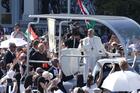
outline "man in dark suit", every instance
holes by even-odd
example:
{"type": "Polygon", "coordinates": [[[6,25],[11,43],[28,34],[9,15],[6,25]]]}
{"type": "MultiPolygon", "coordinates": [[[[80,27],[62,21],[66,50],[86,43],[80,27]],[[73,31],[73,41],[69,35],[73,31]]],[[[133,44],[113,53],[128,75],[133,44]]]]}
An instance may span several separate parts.
{"type": "Polygon", "coordinates": [[[16,57],[15,53],[16,47],[15,43],[9,43],[9,48],[4,56],[4,60],[5,68],[7,64],[12,63],[13,63],[13,61],[16,57]]]}
{"type": "MultiPolygon", "coordinates": [[[[31,60],[42,61],[49,61],[49,57],[48,59],[46,52],[45,54],[45,47],[43,43],[39,43],[38,46],[38,51],[35,51],[30,58],[31,60]]],[[[35,69],[38,67],[42,67],[43,64],[41,63],[32,63],[32,65],[34,68],[35,69]]],[[[42,68],[46,70],[50,67],[49,66],[47,63],[45,69],[44,67],[42,68]]]]}
{"type": "MultiPolygon", "coordinates": [[[[29,59],[32,60],[33,60],[32,57],[34,53],[38,51],[38,46],[39,42],[40,41],[36,40],[34,42],[33,40],[32,46],[29,51],[29,59]]],[[[35,64],[33,63],[28,63],[32,66],[35,64]]]]}
{"type": "Polygon", "coordinates": [[[29,57],[30,59],[32,55],[37,51],[39,42],[40,41],[36,40],[35,41],[34,40],[31,48],[29,52],[31,53],[29,53],[29,57]]]}
{"type": "Polygon", "coordinates": [[[75,27],[75,28],[72,29],[71,34],[67,40],[64,42],[67,43],[67,47],[70,48],[78,48],[80,41],[79,43],[80,39],[80,34],[79,29],[75,27]]]}
{"type": "Polygon", "coordinates": [[[59,71],[62,71],[61,74],[62,72],[62,77],[60,82],[59,82],[57,86],[59,87],[59,89],[65,93],[67,93],[63,85],[63,80],[64,82],[72,79],[75,77],[73,75],[67,76],[65,76],[63,72],[64,71],[60,70],[59,66],[60,68],[59,64],[59,60],[58,59],[54,59],[50,62],[52,62],[52,66],[48,71],[53,74],[53,79],[59,75],[59,71]]]}

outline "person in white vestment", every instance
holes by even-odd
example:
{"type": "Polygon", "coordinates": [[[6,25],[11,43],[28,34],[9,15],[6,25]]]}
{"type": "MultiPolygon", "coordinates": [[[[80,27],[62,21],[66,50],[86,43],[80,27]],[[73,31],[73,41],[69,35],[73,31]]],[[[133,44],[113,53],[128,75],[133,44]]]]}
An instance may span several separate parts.
{"type": "Polygon", "coordinates": [[[103,57],[107,56],[108,56],[108,55],[104,47],[104,46],[101,41],[100,37],[94,35],[94,31],[93,29],[89,29],[87,35],[88,36],[81,40],[81,41],[78,48],[84,53],[84,55],[88,56],[84,58],[85,67],[84,70],[84,81],[88,80],[87,79],[88,73],[90,72],[91,72],[91,74],[94,69],[97,61],[100,57],[105,56],[103,57]]]}

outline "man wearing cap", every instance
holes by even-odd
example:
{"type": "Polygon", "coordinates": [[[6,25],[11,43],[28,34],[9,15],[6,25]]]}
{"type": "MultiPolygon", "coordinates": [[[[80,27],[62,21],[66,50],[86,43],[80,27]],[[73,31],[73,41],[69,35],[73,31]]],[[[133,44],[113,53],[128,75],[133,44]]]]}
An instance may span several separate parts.
{"type": "Polygon", "coordinates": [[[100,38],[98,36],[94,36],[94,31],[93,29],[89,29],[87,33],[87,37],[86,37],[83,39],[81,41],[79,45],[80,50],[82,50],[82,51],[87,57],[84,58],[85,67],[84,70],[84,81],[86,81],[88,73],[93,71],[96,64],[96,61],[102,56],[107,56],[106,53],[107,53],[102,43],[100,38]]]}

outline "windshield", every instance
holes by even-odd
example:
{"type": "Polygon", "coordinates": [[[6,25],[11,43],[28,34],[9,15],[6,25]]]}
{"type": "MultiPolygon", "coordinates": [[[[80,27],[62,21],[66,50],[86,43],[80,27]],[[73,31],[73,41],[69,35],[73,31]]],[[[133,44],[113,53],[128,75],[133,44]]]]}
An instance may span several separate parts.
{"type": "Polygon", "coordinates": [[[115,20],[106,20],[106,22],[110,24],[113,28],[114,30],[115,28],[115,33],[121,42],[125,50],[126,55],[132,54],[129,52],[140,51],[140,43],[139,45],[140,41],[140,29],[139,25],[130,20],[125,20],[127,19],[121,20],[123,19],[118,20],[119,19],[115,20]]]}

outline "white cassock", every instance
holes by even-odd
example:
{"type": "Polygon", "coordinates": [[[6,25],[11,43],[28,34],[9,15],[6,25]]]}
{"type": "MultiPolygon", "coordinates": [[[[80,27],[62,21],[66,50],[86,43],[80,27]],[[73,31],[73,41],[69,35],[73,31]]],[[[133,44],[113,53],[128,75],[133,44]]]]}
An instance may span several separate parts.
{"type": "Polygon", "coordinates": [[[92,36],[94,37],[89,38],[91,37],[87,37],[83,39],[82,40],[82,44],[80,43],[78,48],[80,48],[84,53],[84,55],[88,56],[84,58],[85,67],[84,70],[83,75],[84,73],[84,82],[85,80],[86,82],[89,71],[89,68],[92,72],[93,71],[97,61],[101,56],[105,56],[106,51],[103,44],[102,43],[100,37],[96,36],[92,36]]]}

